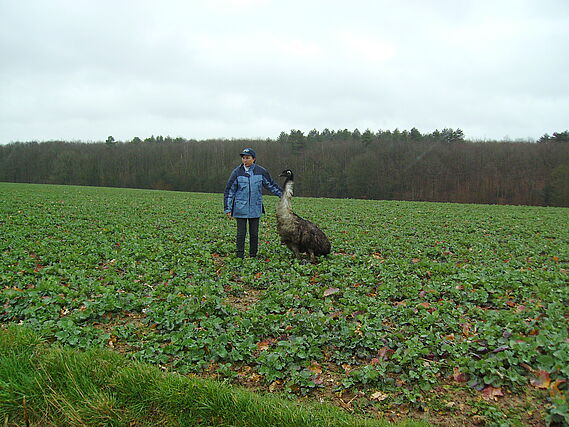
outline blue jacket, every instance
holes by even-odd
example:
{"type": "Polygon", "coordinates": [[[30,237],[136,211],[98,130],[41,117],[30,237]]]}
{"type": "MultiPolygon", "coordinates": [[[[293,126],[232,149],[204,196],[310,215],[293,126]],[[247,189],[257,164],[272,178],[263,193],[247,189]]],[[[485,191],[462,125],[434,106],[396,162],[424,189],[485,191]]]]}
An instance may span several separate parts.
{"type": "Polygon", "coordinates": [[[274,194],[280,197],[282,194],[282,190],[272,179],[268,171],[260,165],[253,164],[246,173],[244,166],[241,165],[233,170],[227,183],[224,194],[224,213],[231,212],[233,217],[238,218],[259,218],[264,211],[262,200],[262,186],[274,194]]]}

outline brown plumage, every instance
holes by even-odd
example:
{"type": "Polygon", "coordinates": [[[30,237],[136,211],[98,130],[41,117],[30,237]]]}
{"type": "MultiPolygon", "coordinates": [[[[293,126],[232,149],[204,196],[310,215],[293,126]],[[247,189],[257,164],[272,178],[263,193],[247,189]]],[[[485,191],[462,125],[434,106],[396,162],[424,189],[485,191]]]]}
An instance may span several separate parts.
{"type": "Polygon", "coordinates": [[[331,250],[331,245],[329,240],[325,234],[313,223],[300,217],[292,211],[291,200],[293,193],[293,172],[287,169],[280,174],[281,177],[286,177],[283,187],[284,187],[283,193],[277,207],[277,229],[283,243],[294,252],[297,258],[301,259],[301,253],[308,253],[312,262],[314,262],[316,256],[329,254],[331,250]]]}

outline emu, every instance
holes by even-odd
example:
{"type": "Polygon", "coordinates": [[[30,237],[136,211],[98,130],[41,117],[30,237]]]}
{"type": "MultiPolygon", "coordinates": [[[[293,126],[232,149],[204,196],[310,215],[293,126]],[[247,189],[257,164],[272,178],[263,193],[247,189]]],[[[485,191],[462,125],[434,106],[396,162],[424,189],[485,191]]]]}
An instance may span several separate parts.
{"type": "Polygon", "coordinates": [[[315,256],[329,254],[331,250],[331,245],[329,240],[325,234],[313,223],[300,217],[292,211],[291,200],[293,193],[294,176],[292,171],[287,169],[278,176],[286,178],[283,186],[284,190],[277,207],[277,229],[282,241],[289,249],[293,251],[297,258],[301,260],[301,253],[308,253],[312,262],[316,260],[315,256]]]}

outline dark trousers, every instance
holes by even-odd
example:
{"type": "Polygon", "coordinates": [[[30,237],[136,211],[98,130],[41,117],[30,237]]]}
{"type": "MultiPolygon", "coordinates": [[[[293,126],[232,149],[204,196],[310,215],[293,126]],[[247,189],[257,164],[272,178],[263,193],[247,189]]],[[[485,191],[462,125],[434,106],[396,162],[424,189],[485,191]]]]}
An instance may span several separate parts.
{"type": "Polygon", "coordinates": [[[249,224],[249,255],[254,258],[257,254],[258,248],[258,238],[259,226],[260,218],[236,218],[237,224],[237,235],[236,240],[237,256],[243,259],[244,255],[245,239],[247,231],[247,221],[249,224]]]}

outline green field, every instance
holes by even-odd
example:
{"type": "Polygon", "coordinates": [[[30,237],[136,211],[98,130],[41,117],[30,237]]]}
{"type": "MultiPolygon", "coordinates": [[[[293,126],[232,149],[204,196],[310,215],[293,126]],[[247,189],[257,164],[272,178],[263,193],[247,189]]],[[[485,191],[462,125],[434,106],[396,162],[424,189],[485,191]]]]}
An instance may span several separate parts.
{"type": "Polygon", "coordinates": [[[506,421],[523,425],[548,421],[569,422],[566,381],[569,376],[569,210],[565,208],[444,204],[412,202],[295,198],[294,211],[320,225],[332,241],[333,253],[316,264],[298,262],[277,237],[274,213],[277,197],[265,196],[267,214],[262,219],[260,242],[261,259],[238,260],[233,256],[235,224],[223,216],[223,195],[121,189],[0,183],[0,288],[1,295],[0,324],[22,323],[31,327],[47,339],[78,349],[105,347],[135,359],[181,373],[221,379],[257,390],[283,393],[303,399],[329,402],[351,412],[388,418],[423,417],[435,423],[453,419],[458,423],[506,421]]]}

